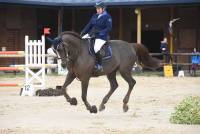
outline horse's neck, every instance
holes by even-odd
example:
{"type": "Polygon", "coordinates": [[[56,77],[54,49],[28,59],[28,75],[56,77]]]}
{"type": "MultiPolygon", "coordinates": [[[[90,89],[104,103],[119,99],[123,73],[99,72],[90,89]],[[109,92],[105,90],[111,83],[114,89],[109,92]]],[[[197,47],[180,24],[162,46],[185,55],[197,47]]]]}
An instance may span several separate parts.
{"type": "Polygon", "coordinates": [[[78,55],[76,55],[76,57],[80,57],[83,58],[88,55],[90,56],[88,51],[89,45],[90,44],[89,41],[88,41],[84,39],[82,39],[73,34],[68,34],[68,36],[66,40],[68,40],[71,45],[70,47],[72,52],[77,52],[78,50],[78,55]]]}
{"type": "Polygon", "coordinates": [[[79,44],[74,45],[70,46],[72,47],[71,49],[71,53],[69,55],[70,58],[71,56],[70,60],[71,58],[70,63],[71,63],[70,65],[72,69],[73,67],[73,71],[74,69],[76,73],[77,73],[81,72],[82,68],[84,68],[87,64],[92,63],[88,61],[94,60],[93,59],[89,53],[88,48],[89,43],[85,41],[81,40],[79,44]]]}
{"type": "Polygon", "coordinates": [[[80,52],[87,50],[88,52],[89,42],[90,41],[83,40],[79,40],[76,42],[74,42],[76,48],[80,50],[78,51],[82,51],[80,52]]]}
{"type": "Polygon", "coordinates": [[[70,50],[68,51],[71,51],[70,56],[77,57],[73,60],[77,60],[78,56],[79,58],[83,58],[87,55],[88,51],[88,42],[87,42],[83,40],[79,40],[78,38],[78,40],[71,42],[70,50]]]}

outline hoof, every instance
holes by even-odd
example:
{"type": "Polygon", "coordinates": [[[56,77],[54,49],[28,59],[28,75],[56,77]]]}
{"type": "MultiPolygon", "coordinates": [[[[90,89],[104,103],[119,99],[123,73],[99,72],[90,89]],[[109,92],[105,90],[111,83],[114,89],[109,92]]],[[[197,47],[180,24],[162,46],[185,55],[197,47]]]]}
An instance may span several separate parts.
{"type": "Polygon", "coordinates": [[[71,105],[77,105],[77,101],[76,98],[72,98],[70,102],[71,105]]]}
{"type": "Polygon", "coordinates": [[[90,113],[97,113],[97,109],[95,105],[93,105],[90,110],[90,113]]]}
{"type": "Polygon", "coordinates": [[[123,107],[123,111],[126,112],[127,112],[129,108],[128,105],[124,104],[123,107]]]}
{"type": "Polygon", "coordinates": [[[101,104],[99,107],[99,111],[101,111],[105,110],[105,105],[101,104]]]}

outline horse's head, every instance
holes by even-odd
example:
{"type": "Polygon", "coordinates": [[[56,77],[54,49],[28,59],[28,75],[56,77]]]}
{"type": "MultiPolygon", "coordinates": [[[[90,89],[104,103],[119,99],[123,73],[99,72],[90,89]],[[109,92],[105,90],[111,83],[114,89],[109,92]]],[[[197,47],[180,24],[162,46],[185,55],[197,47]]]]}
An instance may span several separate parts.
{"type": "Polygon", "coordinates": [[[82,46],[80,45],[82,40],[80,36],[77,33],[68,31],[66,32],[61,33],[58,37],[54,38],[51,42],[53,46],[54,50],[56,50],[56,55],[57,53],[58,58],[60,58],[62,63],[61,64],[64,68],[68,65],[66,64],[72,65],[75,61],[80,53],[81,48],[82,46]]]}
{"type": "Polygon", "coordinates": [[[64,45],[63,43],[60,43],[56,50],[57,52],[58,58],[62,59],[61,60],[61,66],[64,68],[68,67],[67,66],[68,58],[68,54],[67,50],[64,45]]]}
{"type": "Polygon", "coordinates": [[[67,62],[67,55],[66,48],[64,48],[64,45],[62,40],[61,37],[57,37],[53,39],[49,38],[46,39],[52,44],[52,49],[55,54],[56,54],[58,59],[61,59],[61,66],[64,68],[66,68],[67,62]]]}

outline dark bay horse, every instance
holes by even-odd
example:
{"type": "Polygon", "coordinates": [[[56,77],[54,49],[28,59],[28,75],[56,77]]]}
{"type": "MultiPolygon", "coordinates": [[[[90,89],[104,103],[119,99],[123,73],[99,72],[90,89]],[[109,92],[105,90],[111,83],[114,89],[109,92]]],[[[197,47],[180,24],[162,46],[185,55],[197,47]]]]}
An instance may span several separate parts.
{"type": "MultiPolygon", "coordinates": [[[[103,61],[103,70],[105,71],[99,73],[98,76],[102,75],[106,75],[110,83],[110,89],[103,99],[99,107],[99,111],[105,110],[105,105],[110,97],[118,86],[116,79],[116,72],[119,71],[124,80],[128,83],[129,87],[128,91],[123,100],[123,111],[126,112],[128,111],[128,103],[131,92],[136,82],[132,77],[131,72],[133,66],[136,61],[148,68],[155,69],[160,67],[160,61],[150,56],[148,51],[142,44],[130,43],[124,41],[118,40],[110,40],[108,42],[112,49],[112,57],[107,61],[103,61]]],[[[92,113],[97,113],[97,109],[95,105],[91,106],[87,100],[87,94],[88,84],[91,77],[93,77],[93,70],[95,63],[95,57],[91,56],[88,51],[89,43],[87,40],[83,40],[77,33],[68,31],[62,33],[58,36],[61,40],[58,49],[57,47],[57,52],[61,59],[63,67],[67,67],[68,73],[65,81],[62,87],[63,92],[66,99],[71,105],[77,105],[77,101],[76,98],[72,98],[68,95],[66,91],[66,87],[77,77],[81,82],[82,92],[82,99],[87,109],[92,113]]]]}

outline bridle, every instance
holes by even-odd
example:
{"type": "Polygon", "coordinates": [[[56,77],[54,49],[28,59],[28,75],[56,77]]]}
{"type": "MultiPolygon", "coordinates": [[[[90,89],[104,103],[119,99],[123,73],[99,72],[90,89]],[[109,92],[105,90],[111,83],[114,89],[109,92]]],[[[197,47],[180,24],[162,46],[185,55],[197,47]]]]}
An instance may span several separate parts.
{"type": "Polygon", "coordinates": [[[62,40],[58,45],[55,51],[55,48],[54,50],[55,54],[56,52],[57,58],[58,59],[66,59],[68,63],[69,59],[69,55],[68,55],[66,50],[64,46],[62,40]],[[61,47],[62,45],[63,51],[63,55],[64,53],[63,58],[61,58],[61,57],[58,52],[59,47],[61,47]]]}

